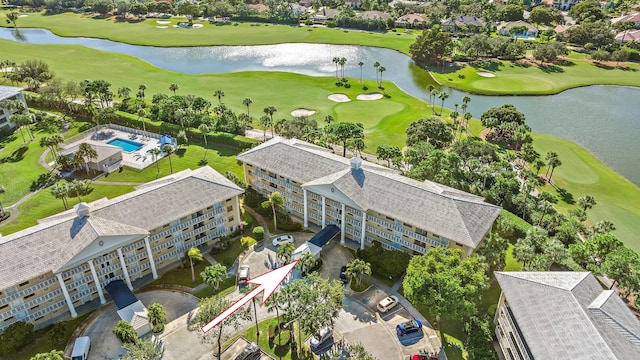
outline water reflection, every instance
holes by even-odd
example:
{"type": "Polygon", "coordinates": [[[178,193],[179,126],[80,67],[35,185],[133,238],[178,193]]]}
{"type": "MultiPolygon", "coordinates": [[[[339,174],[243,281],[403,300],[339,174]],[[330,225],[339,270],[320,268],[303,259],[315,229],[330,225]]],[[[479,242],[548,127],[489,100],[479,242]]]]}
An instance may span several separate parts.
{"type": "MultiPolygon", "coordinates": [[[[0,38],[32,44],[76,44],[95,49],[131,55],[165,70],[189,74],[222,73],[245,71],[282,71],[314,76],[335,76],[337,66],[331,61],[335,57],[348,58],[343,70],[346,76],[356,78],[376,79],[375,61],[381,64],[388,70],[383,73],[383,79],[392,81],[406,92],[424,101],[428,98],[425,88],[434,81],[427,73],[418,67],[406,56],[396,51],[379,48],[359,46],[316,44],[288,44],[253,46],[229,46],[162,48],[130,45],[101,39],[59,37],[44,29],[21,29],[17,31],[3,27],[0,31],[0,38]],[[358,64],[359,60],[364,62],[362,70],[358,64]]],[[[614,86],[590,86],[566,91],[560,94],[551,96],[484,96],[472,95],[468,110],[477,118],[490,107],[511,103],[526,115],[527,121],[534,131],[568,139],[586,148],[609,166],[636,184],[640,185],[640,122],[640,89],[614,86]]],[[[459,103],[466,94],[452,89],[444,89],[450,94],[446,103],[450,108],[455,103],[459,103]]]]}

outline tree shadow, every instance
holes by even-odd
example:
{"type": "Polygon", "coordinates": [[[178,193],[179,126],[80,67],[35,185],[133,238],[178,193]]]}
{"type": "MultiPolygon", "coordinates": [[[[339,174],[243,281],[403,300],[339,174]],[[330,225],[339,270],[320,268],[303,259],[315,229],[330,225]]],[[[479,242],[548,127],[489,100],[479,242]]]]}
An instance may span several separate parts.
{"type": "Polygon", "coordinates": [[[638,70],[639,69],[628,67],[630,66],[616,66],[616,70],[617,69],[624,71],[637,72],[638,70]]]}
{"type": "Polygon", "coordinates": [[[475,60],[477,61],[470,62],[469,65],[477,69],[480,69],[490,71],[498,71],[502,70],[499,68],[504,67],[504,65],[501,61],[491,60],[475,60]]]}
{"type": "Polygon", "coordinates": [[[609,65],[603,63],[597,62],[592,63],[597,67],[601,69],[608,70],[612,70],[616,68],[609,65]]]}
{"type": "Polygon", "coordinates": [[[446,63],[444,67],[440,66],[429,66],[425,67],[425,69],[431,72],[442,74],[446,74],[453,73],[461,69],[463,67],[455,63],[446,63]]]}
{"type": "Polygon", "coordinates": [[[562,68],[558,66],[552,64],[548,65],[546,64],[542,64],[537,67],[540,69],[540,70],[546,73],[563,73],[565,70],[562,68]]]}
{"type": "Polygon", "coordinates": [[[12,142],[17,139],[17,135],[15,133],[11,133],[13,134],[8,135],[0,140],[0,149],[4,148],[6,145],[12,142]]]}
{"type": "Polygon", "coordinates": [[[185,156],[187,149],[185,148],[179,148],[173,153],[178,157],[183,158],[185,156]]]}
{"type": "Polygon", "coordinates": [[[10,155],[1,159],[0,158],[0,163],[5,163],[9,162],[13,163],[21,161],[24,157],[25,154],[28,149],[28,147],[23,145],[24,146],[22,146],[16,150],[10,155]]]}
{"type": "Polygon", "coordinates": [[[560,66],[567,67],[571,66],[575,66],[577,64],[574,62],[569,60],[563,59],[562,60],[558,60],[554,63],[560,66]]]}
{"type": "Polygon", "coordinates": [[[512,64],[513,67],[526,68],[524,69],[531,67],[531,64],[527,62],[515,61],[513,61],[512,64]]]}
{"type": "Polygon", "coordinates": [[[575,204],[575,200],[572,194],[567,191],[566,189],[562,188],[557,188],[558,195],[559,195],[562,200],[563,201],[568,204],[575,204]]]}

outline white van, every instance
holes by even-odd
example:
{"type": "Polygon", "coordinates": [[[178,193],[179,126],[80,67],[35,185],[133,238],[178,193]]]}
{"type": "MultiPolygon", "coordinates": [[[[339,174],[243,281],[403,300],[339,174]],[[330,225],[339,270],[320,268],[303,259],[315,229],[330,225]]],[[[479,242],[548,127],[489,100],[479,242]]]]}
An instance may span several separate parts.
{"type": "Polygon", "coordinates": [[[75,341],[71,356],[71,360],[87,360],[90,349],[90,338],[86,336],[78,337],[75,341]]]}

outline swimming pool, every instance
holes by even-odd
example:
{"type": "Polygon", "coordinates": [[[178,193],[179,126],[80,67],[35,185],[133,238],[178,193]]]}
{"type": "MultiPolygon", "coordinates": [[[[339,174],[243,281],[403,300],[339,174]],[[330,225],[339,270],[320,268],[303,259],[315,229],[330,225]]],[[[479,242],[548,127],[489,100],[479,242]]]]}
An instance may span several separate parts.
{"type": "Polygon", "coordinates": [[[124,139],[118,138],[115,139],[110,141],[107,144],[115,146],[122,148],[124,152],[129,153],[133,152],[143,147],[143,144],[136,142],[124,139]]]}

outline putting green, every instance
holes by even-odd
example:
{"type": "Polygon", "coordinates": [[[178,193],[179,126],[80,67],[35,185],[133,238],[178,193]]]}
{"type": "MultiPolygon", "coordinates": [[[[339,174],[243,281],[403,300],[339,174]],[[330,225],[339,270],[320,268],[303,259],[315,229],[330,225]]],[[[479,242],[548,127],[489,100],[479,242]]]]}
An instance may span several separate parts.
{"type": "Polygon", "coordinates": [[[553,84],[545,80],[538,77],[524,76],[505,76],[501,74],[500,75],[492,78],[486,77],[480,77],[479,79],[471,81],[469,84],[479,91],[492,92],[500,92],[504,89],[506,84],[510,86],[526,89],[526,91],[539,92],[544,92],[553,90],[553,84]]]}

